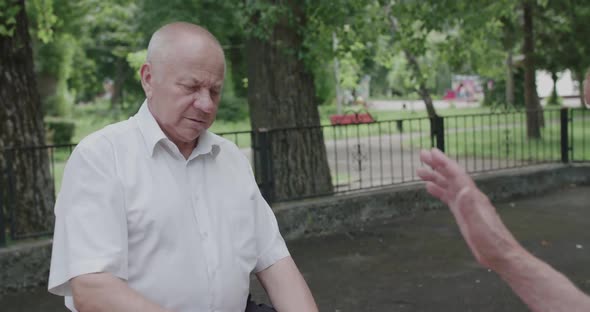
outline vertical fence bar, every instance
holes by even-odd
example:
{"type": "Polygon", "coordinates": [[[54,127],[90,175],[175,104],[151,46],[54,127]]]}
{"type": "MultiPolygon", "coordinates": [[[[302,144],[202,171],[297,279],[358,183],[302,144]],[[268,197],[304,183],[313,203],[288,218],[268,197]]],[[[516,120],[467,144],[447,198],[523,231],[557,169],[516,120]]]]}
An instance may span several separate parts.
{"type": "Polygon", "coordinates": [[[259,174],[259,178],[261,185],[261,193],[267,202],[272,203],[274,199],[274,193],[272,185],[273,181],[272,172],[272,168],[270,150],[269,130],[262,128],[252,132],[254,147],[255,145],[254,154],[254,166],[260,169],[254,171],[259,174]]]}
{"type": "Polygon", "coordinates": [[[587,129],[585,123],[586,125],[586,110],[585,108],[581,108],[581,113],[582,125],[581,129],[582,135],[582,146],[581,159],[584,160],[590,160],[585,157],[586,153],[586,131],[587,129]]]}
{"type": "Polygon", "coordinates": [[[540,132],[541,130],[541,158],[543,163],[548,161],[547,160],[547,150],[546,152],[547,146],[547,142],[546,144],[547,136],[547,132],[549,132],[550,131],[545,131],[546,128],[551,127],[551,119],[550,117],[548,122],[547,119],[545,115],[545,111],[541,108],[541,116],[545,122],[545,127],[541,127],[540,132]]]}
{"type": "MultiPolygon", "coordinates": [[[[410,166],[411,164],[410,173],[410,181],[413,180],[415,167],[414,166],[414,158],[413,151],[414,147],[413,136],[413,132],[415,131],[412,124],[412,119],[409,120],[410,136],[410,145],[409,149],[410,155],[409,154],[410,160],[410,166]]],[[[402,165],[403,167],[403,162],[402,165]]]]}
{"type": "MultiPolygon", "coordinates": [[[[401,167],[400,165],[401,171],[401,181],[403,184],[404,180],[404,170],[405,172],[404,163],[404,156],[403,141],[403,137],[401,132],[399,135],[400,141],[399,139],[400,144],[400,148],[401,154],[400,152],[401,158],[401,167]]],[[[411,134],[411,126],[407,127],[409,128],[411,134]]]]}
{"type": "Polygon", "coordinates": [[[395,174],[394,170],[393,153],[393,143],[392,139],[393,135],[391,125],[392,122],[390,121],[388,122],[389,138],[389,143],[390,151],[389,155],[390,161],[391,181],[392,184],[395,183],[395,174]]]}
{"type": "Polygon", "coordinates": [[[445,153],[445,143],[444,118],[440,116],[436,116],[430,119],[431,123],[431,126],[434,130],[434,137],[436,141],[436,142],[435,146],[440,150],[445,153]]]}
{"type": "Polygon", "coordinates": [[[490,151],[489,157],[487,170],[492,170],[494,165],[494,160],[495,154],[494,156],[495,151],[495,147],[493,146],[494,138],[493,140],[494,135],[493,128],[493,124],[494,116],[492,112],[490,112],[488,116],[489,116],[489,119],[487,128],[489,144],[489,153],[490,151]]]}
{"type": "Polygon", "coordinates": [[[526,158],[525,157],[524,146],[525,142],[523,126],[523,116],[522,112],[519,112],[519,126],[518,126],[520,130],[519,132],[520,146],[520,166],[522,166],[523,165],[526,158]]]}
{"type": "Polygon", "coordinates": [[[496,145],[498,145],[493,147],[496,151],[496,157],[497,155],[498,159],[496,162],[496,168],[494,169],[502,168],[502,158],[503,160],[502,153],[502,134],[500,128],[500,113],[494,113],[496,117],[496,145]]]}
{"type": "Polygon", "coordinates": [[[338,138],[337,137],[337,133],[338,129],[336,125],[332,125],[333,138],[334,158],[335,178],[335,189],[337,193],[339,186],[338,160],[338,147],[337,142],[338,138]]]}
{"type": "Polygon", "coordinates": [[[455,161],[458,162],[459,162],[459,153],[460,155],[459,148],[459,116],[455,116],[455,161]]]}
{"type": "Polygon", "coordinates": [[[357,169],[359,174],[359,188],[362,188],[362,178],[363,180],[362,173],[363,167],[362,160],[362,156],[361,158],[362,152],[360,143],[360,124],[356,124],[356,125],[357,147],[355,153],[356,151],[358,169],[357,167],[357,169]]]}
{"type": "Polygon", "coordinates": [[[383,177],[384,171],[383,162],[382,151],[383,153],[382,146],[382,137],[381,124],[380,122],[376,125],[378,125],[379,147],[379,151],[380,169],[380,185],[384,185],[384,181],[383,177]]]}
{"type": "Polygon", "coordinates": [[[471,122],[472,122],[471,126],[471,130],[473,139],[473,145],[472,143],[473,149],[473,161],[474,171],[476,172],[478,171],[477,164],[477,152],[475,126],[476,122],[475,121],[475,115],[472,115],[471,122]]]}
{"type": "Polygon", "coordinates": [[[513,159],[512,167],[517,167],[517,154],[518,156],[517,141],[518,137],[517,136],[517,131],[516,124],[517,126],[516,119],[516,112],[512,112],[511,115],[511,122],[510,126],[511,132],[512,141],[511,139],[512,151],[512,161],[513,159]]]}
{"type": "Polygon", "coordinates": [[[349,148],[348,131],[348,127],[347,125],[343,125],[345,131],[344,135],[345,139],[346,151],[346,162],[347,174],[349,178],[348,189],[350,191],[352,188],[352,181],[350,178],[351,176],[352,178],[350,167],[350,153],[349,148]]]}
{"type": "Polygon", "coordinates": [[[372,145],[371,143],[372,139],[371,135],[370,126],[372,124],[367,123],[367,130],[369,155],[369,171],[370,187],[373,187],[373,172],[372,153],[372,145]]]}
{"type": "MultiPolygon", "coordinates": [[[[449,136],[449,132],[445,130],[444,121],[443,123],[443,134],[444,132],[443,139],[445,140],[445,144],[447,142],[450,142],[449,136]]],[[[447,122],[446,127],[448,127],[451,122],[451,118],[447,118],[448,120],[448,124],[447,122]]],[[[446,151],[448,154],[450,151],[450,146],[448,151],[447,149],[446,151]]]]}
{"type": "Polygon", "coordinates": [[[467,172],[470,172],[469,167],[469,155],[467,145],[468,147],[468,141],[467,132],[468,134],[467,127],[467,118],[464,116],[462,116],[463,120],[463,127],[462,131],[464,132],[464,154],[465,164],[465,168],[467,172]]]}
{"type": "Polygon", "coordinates": [[[574,128],[574,123],[575,121],[574,117],[575,110],[571,110],[570,113],[570,124],[569,122],[570,129],[569,127],[570,133],[569,143],[570,151],[571,160],[576,161],[575,154],[574,155],[575,150],[574,139],[575,135],[574,128]]]}
{"type": "Polygon", "coordinates": [[[567,107],[563,107],[560,112],[560,119],[559,119],[561,127],[561,141],[560,139],[561,145],[561,162],[565,164],[570,161],[569,156],[569,145],[568,122],[569,112],[567,107]]]}
{"type": "MultiPolygon", "coordinates": [[[[539,143],[540,139],[538,138],[534,138],[535,146],[535,164],[538,164],[540,161],[539,153],[540,155],[539,148],[539,143]]],[[[537,113],[538,115],[538,110],[537,113]]],[[[537,122],[538,124],[538,121],[537,122]]]]}

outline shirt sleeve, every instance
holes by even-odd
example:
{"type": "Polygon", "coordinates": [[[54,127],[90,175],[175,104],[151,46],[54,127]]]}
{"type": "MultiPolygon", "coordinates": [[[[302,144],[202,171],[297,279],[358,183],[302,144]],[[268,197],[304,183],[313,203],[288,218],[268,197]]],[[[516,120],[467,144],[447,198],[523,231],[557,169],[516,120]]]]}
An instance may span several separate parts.
{"type": "Polygon", "coordinates": [[[278,224],[274,213],[256,186],[254,197],[256,219],[256,237],[258,249],[258,256],[254,272],[257,273],[269,267],[278,261],[290,255],[285,242],[279,230],[278,224]]]}
{"type": "Polygon", "coordinates": [[[57,198],[55,209],[55,226],[48,288],[51,293],[64,296],[71,296],[70,279],[87,273],[108,272],[122,279],[128,279],[127,266],[127,221],[124,204],[124,196],[120,181],[117,177],[114,153],[110,142],[105,137],[94,137],[83,142],[74,150],[67,163],[62,181],[61,190],[57,198]]]}

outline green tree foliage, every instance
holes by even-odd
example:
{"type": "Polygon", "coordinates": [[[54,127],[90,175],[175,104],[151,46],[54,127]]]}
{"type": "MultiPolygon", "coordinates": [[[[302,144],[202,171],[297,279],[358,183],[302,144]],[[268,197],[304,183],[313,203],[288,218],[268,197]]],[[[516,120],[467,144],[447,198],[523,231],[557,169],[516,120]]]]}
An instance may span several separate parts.
{"type": "MultiPolygon", "coordinates": [[[[496,81],[496,87],[504,88],[505,98],[498,101],[515,103],[512,85],[519,87],[513,76],[519,66],[522,42],[522,11],[518,0],[481,1],[429,0],[422,1],[356,0],[313,1],[306,0],[297,2],[307,21],[297,31],[303,35],[303,45],[292,55],[303,60],[313,77],[317,103],[333,103],[336,85],[349,90],[356,88],[362,75],[372,75],[373,95],[407,95],[420,89],[422,83],[429,92],[442,95],[450,85],[450,73],[475,74],[496,81]],[[392,33],[387,12],[397,20],[399,28],[396,33],[392,33]],[[339,82],[334,77],[334,59],[339,63],[339,82]],[[408,53],[416,59],[417,67],[408,62],[408,53]],[[334,48],[333,35],[339,43],[334,48]]],[[[245,39],[252,36],[266,39],[278,18],[284,14],[295,21],[291,8],[282,2],[213,0],[170,0],[165,5],[155,0],[79,0],[29,0],[27,8],[31,21],[31,30],[35,35],[36,68],[41,78],[41,90],[47,112],[56,115],[66,114],[73,102],[91,101],[103,91],[103,82],[108,78],[115,82],[114,105],[117,101],[138,103],[143,95],[135,77],[137,67],[129,61],[140,62],[139,52],[145,49],[151,33],[163,24],[173,21],[188,21],[206,26],[220,41],[227,56],[232,98],[246,98],[246,83],[245,39]],[[251,21],[255,14],[258,22],[255,26],[251,21]]],[[[590,17],[590,5],[582,0],[536,0],[535,33],[537,67],[553,72],[569,68],[575,73],[583,73],[588,66],[588,28],[584,24],[590,17]]],[[[7,0],[0,0],[0,34],[11,32],[16,8],[7,0]]]]}
{"type": "MultiPolygon", "coordinates": [[[[579,84],[581,86],[584,79],[584,75],[590,66],[590,28],[587,23],[590,19],[590,4],[588,1],[572,0],[564,1],[554,0],[548,0],[539,15],[537,19],[536,29],[538,29],[537,46],[538,47],[536,56],[540,67],[552,73],[555,73],[564,69],[569,69],[573,73],[579,84]]],[[[584,108],[583,92],[583,88],[580,88],[580,101],[584,108]]]]}

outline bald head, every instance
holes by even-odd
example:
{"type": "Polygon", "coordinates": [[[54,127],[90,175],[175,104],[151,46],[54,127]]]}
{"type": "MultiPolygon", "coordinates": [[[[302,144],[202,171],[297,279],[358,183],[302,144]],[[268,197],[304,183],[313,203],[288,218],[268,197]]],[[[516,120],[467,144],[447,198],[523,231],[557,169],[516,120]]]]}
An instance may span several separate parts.
{"type": "Polygon", "coordinates": [[[218,53],[224,60],[224,55],[223,50],[217,39],[206,29],[200,26],[194,24],[183,22],[175,22],[163,26],[154,33],[151,38],[148,47],[146,61],[154,65],[171,62],[175,60],[180,52],[196,52],[203,49],[208,50],[213,53],[218,53]]]}
{"type": "Polygon", "coordinates": [[[221,95],[225,73],[225,60],[222,48],[216,38],[204,28],[193,24],[185,23],[173,23],[164,26],[154,33],[149,44],[147,58],[140,71],[142,84],[150,111],[163,131],[179,148],[183,154],[191,152],[200,134],[211,126],[215,118],[221,95]]]}

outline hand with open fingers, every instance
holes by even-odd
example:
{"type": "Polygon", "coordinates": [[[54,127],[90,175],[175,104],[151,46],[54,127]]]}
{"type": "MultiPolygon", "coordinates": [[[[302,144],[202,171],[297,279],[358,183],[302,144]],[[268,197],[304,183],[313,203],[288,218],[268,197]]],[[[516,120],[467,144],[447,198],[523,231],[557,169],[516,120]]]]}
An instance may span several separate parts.
{"type": "Polygon", "coordinates": [[[420,151],[420,160],[431,168],[418,168],[417,175],[426,182],[426,189],[432,195],[448,205],[455,218],[461,232],[472,252],[480,264],[493,269],[496,265],[501,265],[504,260],[511,256],[513,252],[520,248],[519,245],[505,226],[496,212],[496,210],[487,197],[479,190],[470,176],[453,160],[437,149],[420,151]]]}

